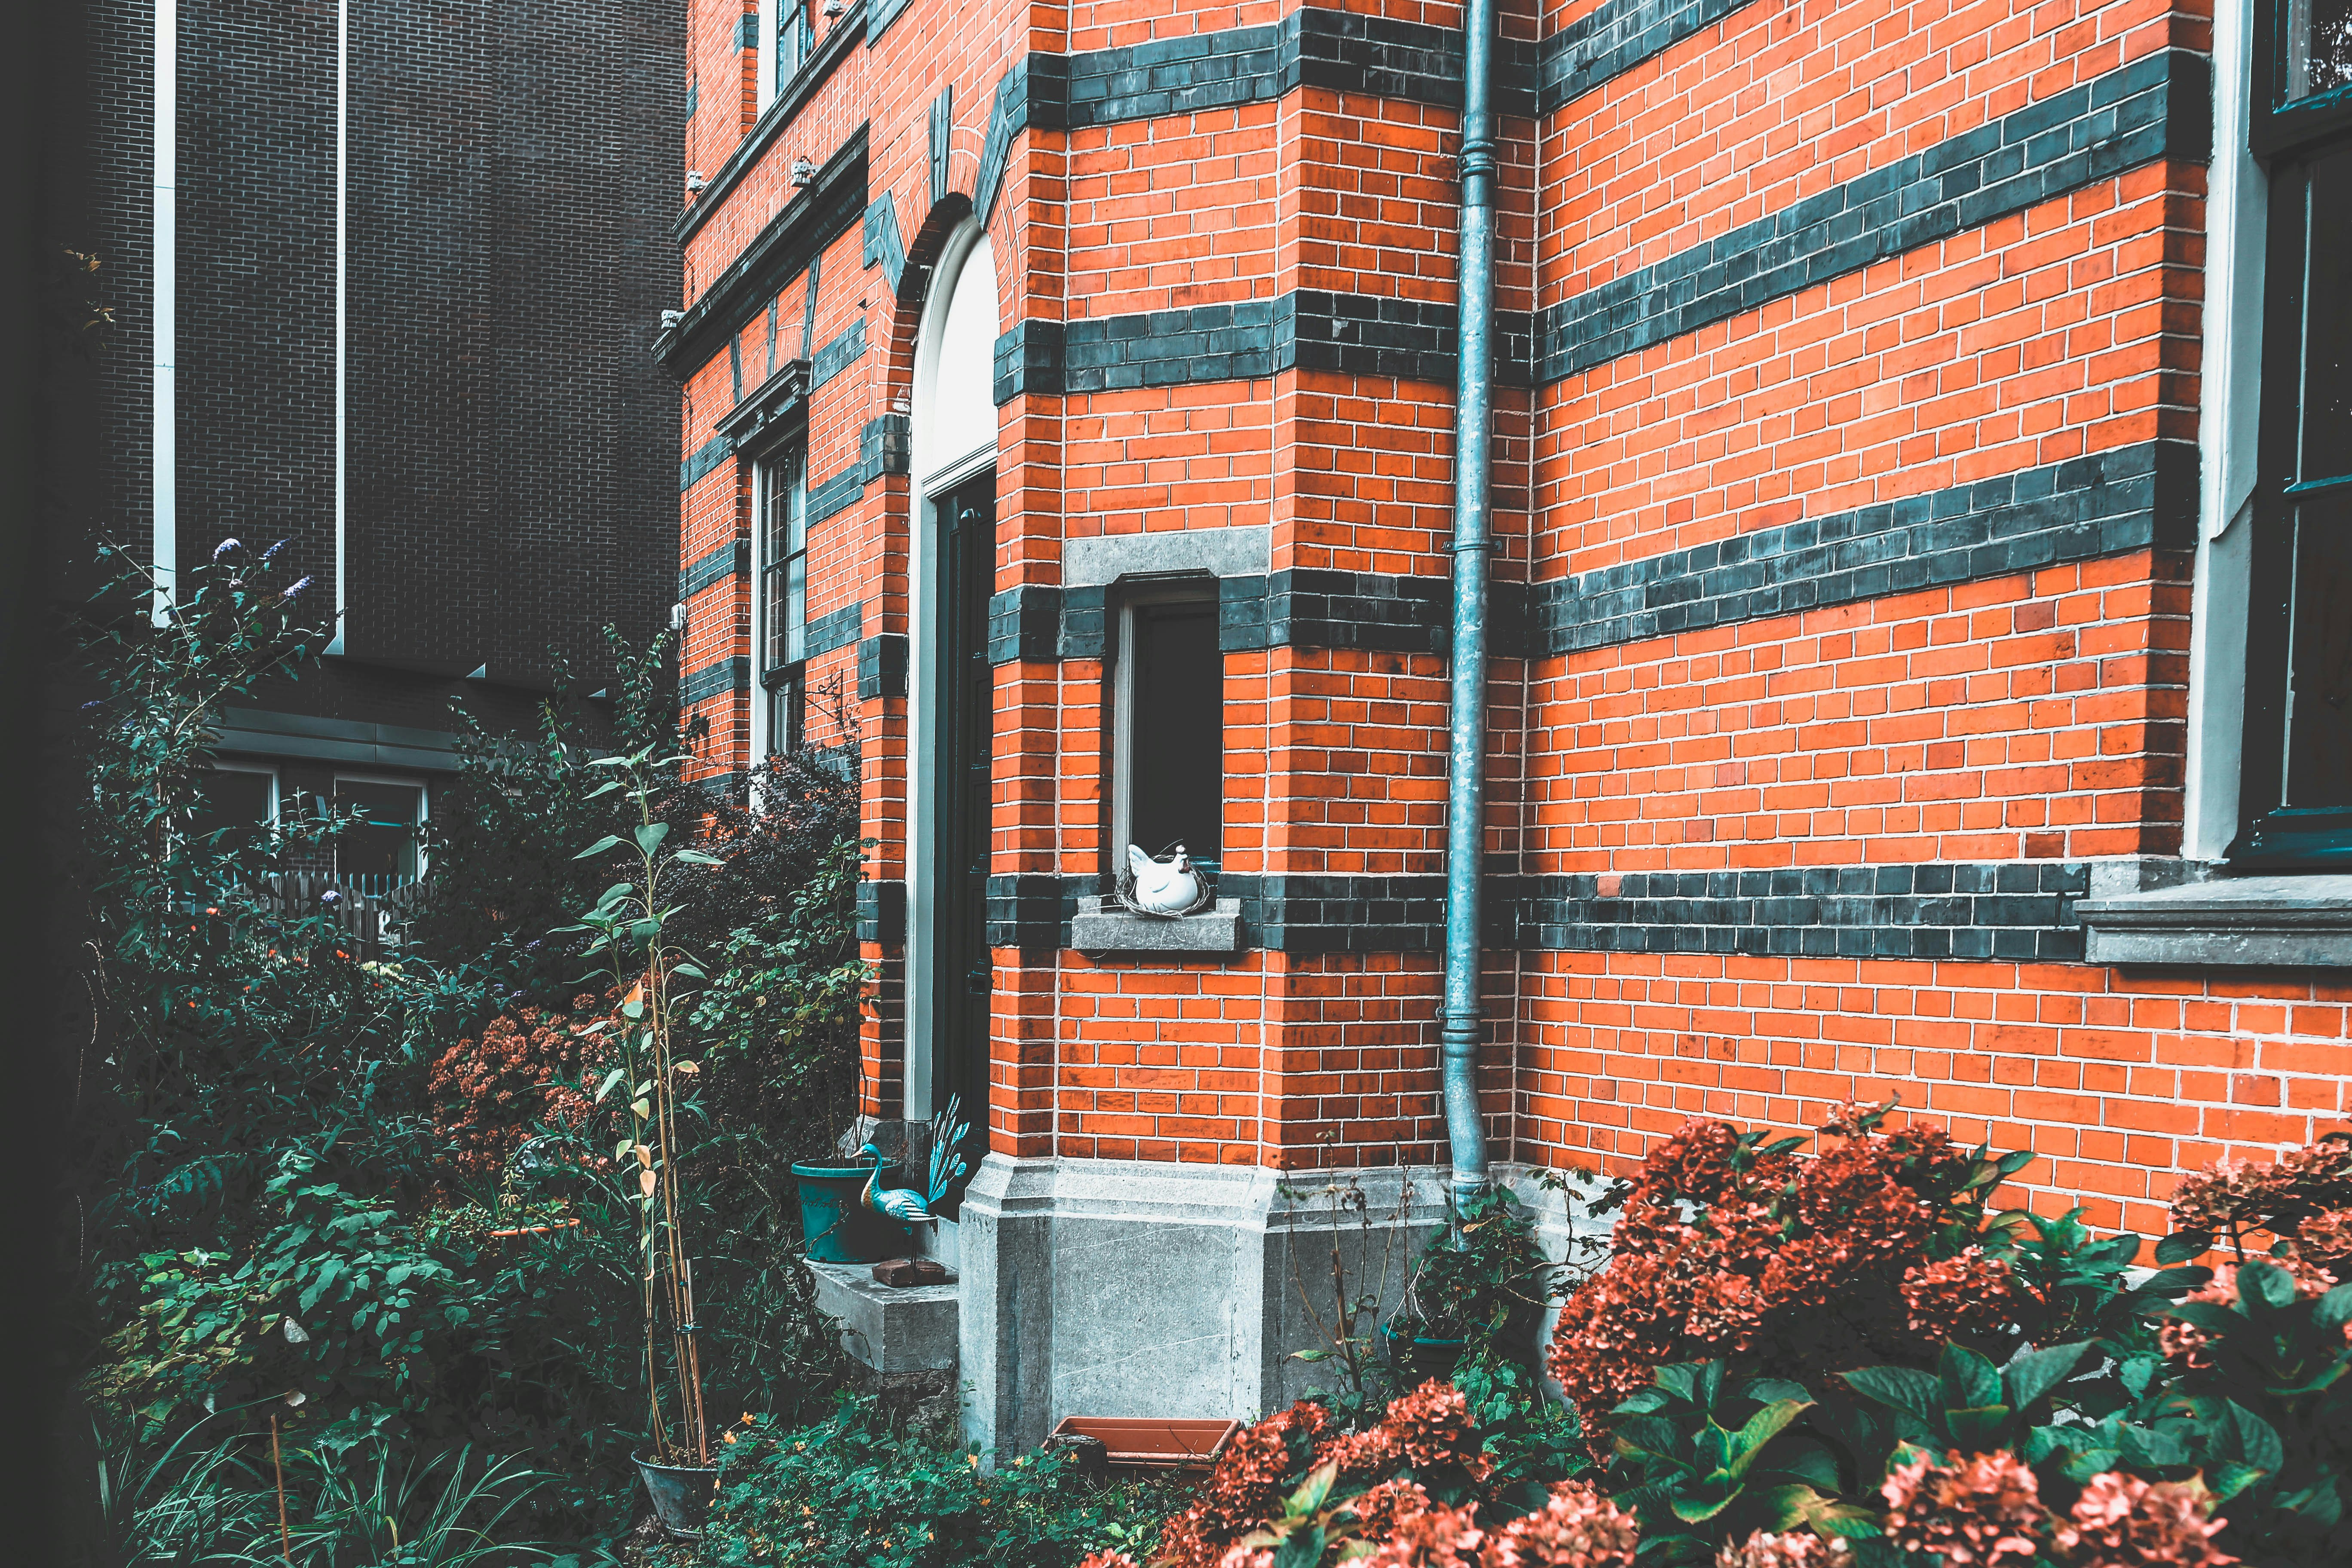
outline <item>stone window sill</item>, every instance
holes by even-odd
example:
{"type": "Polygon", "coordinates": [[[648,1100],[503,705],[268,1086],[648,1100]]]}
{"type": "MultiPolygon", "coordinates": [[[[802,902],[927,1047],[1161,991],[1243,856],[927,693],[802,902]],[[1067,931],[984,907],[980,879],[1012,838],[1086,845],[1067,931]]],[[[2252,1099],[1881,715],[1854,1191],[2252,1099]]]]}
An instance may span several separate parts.
{"type": "Polygon", "coordinates": [[[2179,861],[2174,876],[2191,879],[2168,887],[2117,886],[2095,865],[2090,896],[2075,907],[2085,933],[2085,958],[2092,963],[2153,965],[2352,967],[2352,873],[2212,877],[2213,868],[2179,861]]]}
{"type": "Polygon", "coordinates": [[[1136,952],[1178,953],[1229,953],[1242,951],[1240,900],[1220,897],[1210,911],[1182,917],[1155,917],[1132,913],[1098,896],[1082,897],[1072,922],[1071,947],[1085,952],[1136,952]]]}

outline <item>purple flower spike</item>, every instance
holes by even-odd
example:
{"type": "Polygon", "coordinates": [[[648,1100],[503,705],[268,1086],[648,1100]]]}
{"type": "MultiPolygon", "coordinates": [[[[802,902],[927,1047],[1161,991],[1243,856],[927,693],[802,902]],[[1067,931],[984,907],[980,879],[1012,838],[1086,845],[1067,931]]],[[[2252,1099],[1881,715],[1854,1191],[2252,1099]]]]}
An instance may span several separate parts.
{"type": "Polygon", "coordinates": [[[282,597],[288,599],[294,598],[306,589],[313,581],[312,577],[307,575],[285,589],[282,597]]]}
{"type": "Polygon", "coordinates": [[[88,701],[81,705],[81,711],[89,711],[102,707],[105,700],[98,699],[88,701]]]}
{"type": "Polygon", "coordinates": [[[281,539],[271,545],[264,552],[260,559],[263,564],[267,564],[286,543],[289,542],[289,539],[281,539]]]}
{"type": "Polygon", "coordinates": [[[241,548],[241,542],[232,536],[223,540],[216,547],[211,558],[216,563],[231,550],[241,548]]]}
{"type": "Polygon", "coordinates": [[[320,895],[320,903],[331,905],[341,901],[342,896],[339,890],[331,889],[320,895]]]}

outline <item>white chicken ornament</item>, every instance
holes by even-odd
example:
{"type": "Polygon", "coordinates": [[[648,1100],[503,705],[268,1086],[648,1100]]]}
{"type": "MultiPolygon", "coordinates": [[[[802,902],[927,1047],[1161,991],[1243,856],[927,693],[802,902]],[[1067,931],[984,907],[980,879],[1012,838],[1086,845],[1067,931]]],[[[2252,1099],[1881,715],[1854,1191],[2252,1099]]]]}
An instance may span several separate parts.
{"type": "Polygon", "coordinates": [[[1175,846],[1171,860],[1157,860],[1131,843],[1127,850],[1132,885],[1131,897],[1137,908],[1159,914],[1181,915],[1199,900],[1201,884],[1182,844],[1175,846]]]}

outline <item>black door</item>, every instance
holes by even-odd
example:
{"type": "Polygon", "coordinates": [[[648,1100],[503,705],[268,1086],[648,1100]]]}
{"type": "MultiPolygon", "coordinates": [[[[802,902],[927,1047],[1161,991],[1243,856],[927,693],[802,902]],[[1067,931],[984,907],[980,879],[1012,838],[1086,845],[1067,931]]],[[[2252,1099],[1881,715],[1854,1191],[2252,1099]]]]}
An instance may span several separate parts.
{"type": "Polygon", "coordinates": [[[991,748],[992,727],[992,672],[987,648],[988,609],[995,572],[994,476],[991,471],[937,499],[941,583],[940,637],[942,689],[936,786],[940,802],[933,864],[940,869],[934,971],[933,1105],[937,1111],[955,1094],[970,1132],[963,1154],[974,1169],[985,1151],[991,973],[986,930],[986,894],[991,832],[991,748]]]}

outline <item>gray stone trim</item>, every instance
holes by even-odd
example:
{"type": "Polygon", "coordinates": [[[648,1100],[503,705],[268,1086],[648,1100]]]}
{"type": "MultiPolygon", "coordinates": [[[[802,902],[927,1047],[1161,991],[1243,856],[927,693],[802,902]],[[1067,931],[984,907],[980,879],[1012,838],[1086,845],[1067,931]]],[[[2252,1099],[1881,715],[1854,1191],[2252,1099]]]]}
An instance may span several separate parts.
{"type": "Polygon", "coordinates": [[[750,661],[747,656],[738,655],[727,657],[689,673],[681,680],[679,700],[682,707],[689,708],[721,695],[744,693],[750,690],[750,661]]]}
{"type": "Polygon", "coordinates": [[[909,472],[911,453],[910,419],[907,415],[886,414],[866,423],[860,433],[861,465],[866,481],[870,483],[887,475],[904,475],[909,472]]]}
{"type": "Polygon", "coordinates": [[[854,602],[806,623],[803,642],[806,658],[814,658],[857,642],[862,635],[863,603],[854,602]]]}
{"type": "Polygon", "coordinates": [[[810,389],[812,393],[824,385],[862,357],[866,352],[866,317],[859,314],[842,332],[818,351],[810,363],[810,389]]]}
{"type": "Polygon", "coordinates": [[[908,696],[908,639],[905,635],[885,633],[865,638],[858,646],[858,695],[861,701],[908,696]]]}
{"type": "Polygon", "coordinates": [[[1991,577],[2143,548],[2186,549],[2193,543],[2199,453],[2183,442],[2147,442],[1892,502],[1762,530],[1538,584],[1536,590],[1545,654],[1557,655],[1991,577]]]}
{"type": "Polygon", "coordinates": [[[656,333],[652,353],[663,367],[681,375],[702,365],[807,266],[808,261],[859,219],[866,205],[867,127],[862,123],[814,174],[810,184],[798,191],[675,323],[656,333]]]}
{"type": "Polygon", "coordinates": [[[734,451],[734,441],[723,435],[716,435],[680,463],[679,486],[681,494],[721,465],[734,451]]]}
{"type": "Polygon", "coordinates": [[[1220,897],[1210,910],[1188,916],[1159,917],[1135,913],[1098,896],[1082,896],[1071,922],[1070,947],[1087,952],[1230,953],[1243,950],[1243,935],[1239,900],[1220,897]]]}
{"type": "Polygon", "coordinates": [[[1019,661],[1049,661],[1057,658],[1063,595],[1061,588],[1042,584],[1024,584],[993,595],[989,602],[988,658],[992,667],[1019,661]]]}
{"type": "Polygon", "coordinates": [[[1538,114],[1550,114],[1611,79],[1695,35],[1744,6],[1748,0],[1606,0],[1541,42],[1538,69],[1537,107],[1538,114]]]}
{"type": "Polygon", "coordinates": [[[869,269],[879,262],[894,296],[898,292],[906,264],[906,252],[892,194],[886,191],[866,207],[864,217],[863,244],[863,265],[869,269]]]}
{"type": "Polygon", "coordinates": [[[2064,962],[2081,961],[2084,940],[2074,907],[2088,886],[2088,867],[2081,863],[2019,862],[2000,864],[1911,864],[1704,872],[1636,872],[1605,879],[1592,875],[1551,875],[1517,879],[1518,945],[1557,952],[1696,952],[1760,956],[2064,962]]]}
{"type": "Polygon", "coordinates": [[[719,582],[747,576],[750,570],[750,541],[739,538],[718,546],[694,561],[679,572],[678,598],[688,600],[719,582]]]}
{"type": "Polygon", "coordinates": [[[716,431],[740,451],[763,443],[765,438],[787,424],[797,425],[803,416],[809,381],[806,359],[789,360],[748,397],[740,398],[734,408],[713,425],[716,431]]]}
{"type": "Polygon", "coordinates": [[[2352,968],[2352,873],[2229,876],[2223,865],[2173,859],[2147,858],[2093,863],[2089,896],[2075,910],[2086,931],[2086,959],[2093,963],[2179,967],[2352,968]]]}
{"type": "Polygon", "coordinates": [[[885,946],[902,945],[906,935],[906,884],[903,880],[877,879],[862,880],[857,884],[857,940],[885,946]]]}
{"type": "Polygon", "coordinates": [[[993,350],[992,395],[998,407],[1024,394],[1052,395],[1065,391],[1065,325],[1061,322],[1040,319],[1017,321],[1011,331],[996,338],[993,350]]]}
{"type": "Polygon", "coordinates": [[[2204,158],[2210,140],[2210,61],[2203,56],[2175,50],[2151,55],[1667,258],[1542,310],[1538,329],[1539,378],[1547,384],[2035,205],[2157,158],[2204,158]]]}
{"type": "Polygon", "coordinates": [[[458,737],[454,732],[244,708],[223,708],[212,737],[215,749],[225,753],[311,761],[407,771],[452,772],[458,766],[458,737]]]}
{"type": "Polygon", "coordinates": [[[1271,525],[1256,524],[1132,534],[1103,535],[1067,540],[1064,546],[1063,574],[1066,586],[1103,586],[1129,575],[1160,575],[1201,571],[1218,577],[1266,574],[1271,568],[1271,525]]]}
{"type": "MultiPolygon", "coordinates": [[[[673,237],[683,247],[764,154],[783,129],[799,114],[851,51],[855,39],[866,30],[867,0],[856,0],[811,52],[791,82],[787,83],[698,195],[673,223],[673,237]]],[[[699,79],[689,86],[688,118],[692,119],[699,79]]]]}

